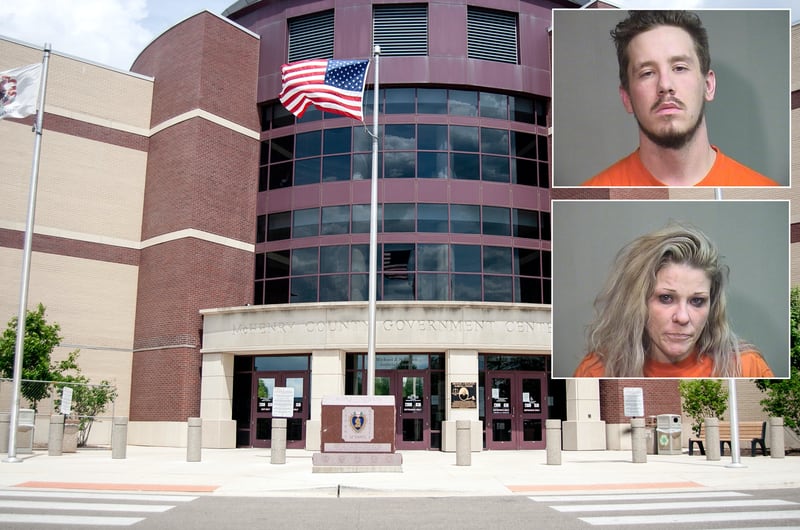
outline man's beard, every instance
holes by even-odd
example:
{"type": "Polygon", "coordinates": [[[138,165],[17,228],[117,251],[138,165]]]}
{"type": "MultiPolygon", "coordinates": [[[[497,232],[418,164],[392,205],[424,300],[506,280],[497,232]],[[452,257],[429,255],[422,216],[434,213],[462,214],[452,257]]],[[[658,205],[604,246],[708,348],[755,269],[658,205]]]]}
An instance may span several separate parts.
{"type": "Polygon", "coordinates": [[[665,132],[657,132],[644,127],[636,116],[636,120],[639,128],[651,142],[662,148],[676,150],[684,147],[687,143],[693,139],[701,124],[703,122],[705,102],[703,102],[696,121],[687,129],[683,131],[678,131],[671,129],[665,132]]]}

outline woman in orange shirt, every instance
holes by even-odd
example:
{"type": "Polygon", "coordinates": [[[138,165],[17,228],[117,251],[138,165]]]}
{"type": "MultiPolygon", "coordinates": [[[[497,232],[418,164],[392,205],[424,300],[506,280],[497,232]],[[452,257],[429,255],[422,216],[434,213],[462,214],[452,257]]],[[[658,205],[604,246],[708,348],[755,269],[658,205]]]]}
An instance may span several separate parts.
{"type": "Polygon", "coordinates": [[[678,224],[671,225],[640,237],[629,243],[618,253],[612,270],[594,305],[596,316],[588,331],[588,353],[574,372],[574,377],[734,377],[757,378],[773,377],[773,373],[755,347],[742,341],[733,332],[727,320],[725,290],[729,268],[722,264],[716,245],[698,228],[678,224]]]}

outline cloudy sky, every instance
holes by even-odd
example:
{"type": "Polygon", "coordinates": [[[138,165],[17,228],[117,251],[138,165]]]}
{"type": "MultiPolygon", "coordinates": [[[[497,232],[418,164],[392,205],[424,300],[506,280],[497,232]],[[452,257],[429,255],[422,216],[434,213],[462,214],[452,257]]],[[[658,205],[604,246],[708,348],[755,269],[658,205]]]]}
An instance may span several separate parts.
{"type": "MultiPolygon", "coordinates": [[[[94,62],[127,70],[145,46],[164,31],[184,19],[204,9],[219,14],[232,4],[234,0],[21,0],[5,7],[0,13],[0,35],[40,46],[49,41],[54,50],[94,62]]],[[[677,8],[735,8],[760,7],[793,8],[792,21],[800,20],[800,0],[673,0],[669,6],[677,8]]],[[[664,6],[664,0],[611,0],[622,7],[635,8],[658,8],[664,6]]]]}

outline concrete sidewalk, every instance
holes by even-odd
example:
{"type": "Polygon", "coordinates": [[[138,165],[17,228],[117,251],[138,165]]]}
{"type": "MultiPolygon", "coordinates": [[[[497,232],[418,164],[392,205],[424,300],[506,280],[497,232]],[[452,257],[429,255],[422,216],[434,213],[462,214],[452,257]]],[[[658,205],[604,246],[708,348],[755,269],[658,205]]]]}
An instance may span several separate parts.
{"type": "Polygon", "coordinates": [[[23,461],[19,463],[0,462],[0,488],[34,488],[177,492],[240,496],[292,496],[296,497],[339,496],[487,496],[575,492],[728,489],[750,489],[800,487],[800,455],[781,458],[741,456],[741,468],[731,467],[731,456],[724,456],[716,463],[698,455],[648,455],[646,463],[632,463],[631,451],[600,451],[562,452],[562,465],[546,465],[546,451],[486,451],[472,454],[470,466],[456,466],[456,454],[433,451],[403,451],[402,472],[366,473],[312,473],[312,452],[288,449],[285,464],[270,464],[270,449],[203,449],[201,462],[186,462],[186,448],[128,446],[125,459],[112,459],[110,449],[86,449],[51,457],[44,451],[18,455],[23,461]]]}

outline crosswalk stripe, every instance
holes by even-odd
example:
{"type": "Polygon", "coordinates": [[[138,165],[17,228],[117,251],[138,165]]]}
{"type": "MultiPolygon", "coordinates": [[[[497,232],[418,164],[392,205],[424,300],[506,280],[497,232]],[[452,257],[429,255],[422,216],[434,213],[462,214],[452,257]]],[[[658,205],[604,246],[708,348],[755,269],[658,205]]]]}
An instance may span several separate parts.
{"type": "Polygon", "coordinates": [[[63,515],[28,514],[0,514],[0,523],[33,524],[51,524],[61,526],[69,525],[86,526],[130,526],[135,524],[144,520],[144,518],[136,517],[83,516],[63,515]]]}
{"type": "Polygon", "coordinates": [[[161,513],[169,510],[175,506],[172,505],[142,504],[127,504],[121,503],[117,504],[101,503],[63,502],[41,501],[11,500],[0,500],[0,509],[26,509],[49,510],[79,510],[113,512],[138,512],[161,513]]]}
{"type": "Polygon", "coordinates": [[[705,513],[646,515],[618,516],[583,517],[579,519],[593,525],[617,526],[626,525],[654,525],[676,523],[700,523],[734,521],[779,520],[800,519],[800,510],[779,511],[737,512],[738,511],[705,513]]]}
{"type": "Polygon", "coordinates": [[[197,496],[181,495],[134,494],[120,493],[67,492],[44,490],[0,490],[0,498],[6,497],[11,498],[21,497],[30,498],[37,498],[41,497],[48,498],[73,499],[117,500],[149,501],[178,503],[185,502],[190,502],[197,499],[197,496]]]}
{"type": "Polygon", "coordinates": [[[694,499],[698,498],[702,499],[713,498],[736,497],[748,497],[752,495],[740,492],[714,491],[706,491],[704,492],[659,493],[625,494],[600,494],[578,495],[552,495],[530,496],[529,498],[537,502],[559,502],[580,501],[639,500],[659,500],[682,499],[694,499]]]}
{"type": "Polygon", "coordinates": [[[715,501],[694,501],[672,502],[661,502],[634,504],[587,504],[565,505],[554,505],[550,507],[561,512],[593,512],[666,510],[689,509],[748,508],[779,506],[792,506],[798,503],[777,499],[739,500],[715,501]]]}

